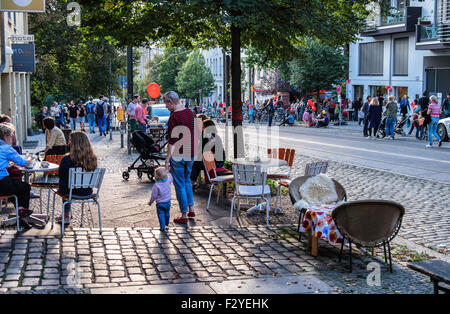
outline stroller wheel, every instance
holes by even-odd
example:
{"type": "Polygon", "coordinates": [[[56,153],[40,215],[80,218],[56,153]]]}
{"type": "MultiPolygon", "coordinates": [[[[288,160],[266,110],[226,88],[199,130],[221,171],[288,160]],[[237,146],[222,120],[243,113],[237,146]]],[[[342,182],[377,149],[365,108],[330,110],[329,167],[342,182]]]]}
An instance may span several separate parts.
{"type": "Polygon", "coordinates": [[[129,178],[129,172],[124,171],[122,175],[124,180],[128,180],[129,178]]]}
{"type": "Polygon", "coordinates": [[[141,179],[142,177],[142,173],[143,172],[139,171],[137,173],[138,178],[141,179]]]}
{"type": "Polygon", "coordinates": [[[150,181],[153,182],[155,181],[153,176],[153,172],[149,171],[148,173],[147,171],[147,176],[150,181]]]}

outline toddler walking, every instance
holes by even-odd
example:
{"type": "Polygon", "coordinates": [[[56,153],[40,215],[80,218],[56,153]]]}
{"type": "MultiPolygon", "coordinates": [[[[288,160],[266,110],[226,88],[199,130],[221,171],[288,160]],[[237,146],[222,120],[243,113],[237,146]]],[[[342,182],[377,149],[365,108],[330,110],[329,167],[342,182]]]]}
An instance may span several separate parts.
{"type": "Polygon", "coordinates": [[[156,200],[156,205],[157,213],[160,225],[160,230],[164,232],[170,221],[171,192],[171,184],[173,180],[172,177],[166,168],[162,167],[158,167],[155,171],[155,184],[153,185],[151,198],[149,202],[150,207],[156,200]]]}

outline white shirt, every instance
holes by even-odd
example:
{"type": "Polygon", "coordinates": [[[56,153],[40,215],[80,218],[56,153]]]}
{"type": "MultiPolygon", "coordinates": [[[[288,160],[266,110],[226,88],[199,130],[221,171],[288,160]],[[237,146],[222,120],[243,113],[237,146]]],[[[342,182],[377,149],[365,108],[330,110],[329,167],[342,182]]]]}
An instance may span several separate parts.
{"type": "Polygon", "coordinates": [[[132,116],[135,117],[136,104],[133,102],[132,102],[128,105],[127,109],[127,113],[132,116]]]}
{"type": "Polygon", "coordinates": [[[58,116],[60,114],[60,110],[59,106],[55,106],[57,107],[51,107],[50,114],[53,117],[58,116]]]}

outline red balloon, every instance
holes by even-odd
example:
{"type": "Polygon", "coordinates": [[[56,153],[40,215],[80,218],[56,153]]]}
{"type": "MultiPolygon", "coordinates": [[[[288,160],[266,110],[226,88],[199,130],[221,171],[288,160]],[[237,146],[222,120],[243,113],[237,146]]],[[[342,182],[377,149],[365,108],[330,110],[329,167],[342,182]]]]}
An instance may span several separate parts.
{"type": "Polygon", "coordinates": [[[249,106],[249,109],[252,109],[252,106],[249,106]]]}
{"type": "Polygon", "coordinates": [[[279,98],[276,96],[273,98],[276,100],[279,98]]]}
{"type": "Polygon", "coordinates": [[[224,110],[223,109],[220,111],[222,115],[223,113],[224,115],[224,110]]]}
{"type": "Polygon", "coordinates": [[[160,86],[156,83],[152,83],[148,85],[147,90],[148,95],[152,98],[158,98],[160,94],[161,90],[160,91],[160,86]]]}
{"type": "Polygon", "coordinates": [[[228,111],[232,111],[232,107],[230,105],[228,108],[228,111]]]}

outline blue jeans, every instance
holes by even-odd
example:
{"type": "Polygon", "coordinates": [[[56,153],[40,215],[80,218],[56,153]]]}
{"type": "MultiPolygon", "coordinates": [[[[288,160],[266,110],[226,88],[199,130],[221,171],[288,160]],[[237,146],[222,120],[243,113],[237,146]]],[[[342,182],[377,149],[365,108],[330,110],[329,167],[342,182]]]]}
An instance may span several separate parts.
{"type": "Polygon", "coordinates": [[[98,127],[99,129],[99,133],[105,132],[106,128],[106,116],[100,117],[101,116],[97,116],[98,127]]]}
{"type": "Polygon", "coordinates": [[[248,117],[250,117],[249,122],[250,123],[254,123],[254,115],[253,114],[248,117]]]}
{"type": "Polygon", "coordinates": [[[181,157],[176,157],[176,159],[170,158],[170,171],[172,175],[175,188],[176,192],[177,199],[179,203],[181,213],[188,213],[188,206],[193,206],[193,194],[191,182],[190,178],[192,170],[193,162],[193,157],[189,160],[185,160],[181,157]]]}
{"type": "Polygon", "coordinates": [[[72,131],[75,131],[76,129],[76,122],[77,118],[74,118],[70,117],[70,122],[72,131]]]}
{"type": "Polygon", "coordinates": [[[273,114],[272,116],[269,112],[268,119],[268,126],[270,127],[272,124],[273,114]]]}
{"type": "Polygon", "coordinates": [[[167,202],[161,203],[157,203],[156,205],[157,213],[160,225],[160,229],[165,231],[165,227],[169,225],[170,219],[170,212],[171,202],[169,201],[167,202]]]}
{"type": "Polygon", "coordinates": [[[428,126],[428,131],[429,145],[432,146],[433,139],[432,136],[433,134],[440,143],[441,139],[438,134],[437,131],[438,124],[439,122],[439,118],[435,118],[433,117],[432,116],[431,121],[428,126]]]}
{"type": "Polygon", "coordinates": [[[146,133],[147,125],[139,123],[139,130],[145,133],[146,133]]]}
{"type": "Polygon", "coordinates": [[[394,136],[394,130],[397,120],[396,118],[387,118],[386,121],[386,128],[385,126],[386,132],[386,136],[394,136]]]}
{"type": "Polygon", "coordinates": [[[95,130],[95,114],[93,113],[88,113],[87,118],[88,116],[89,130],[90,132],[94,132],[95,130]]]}

